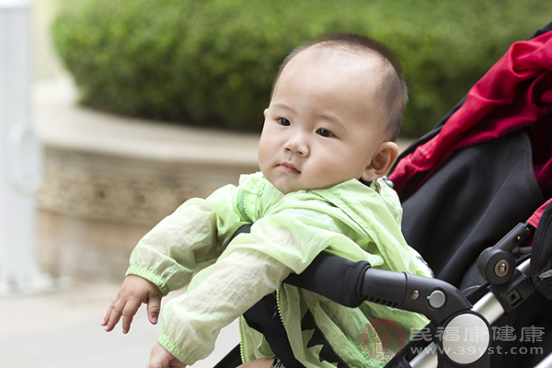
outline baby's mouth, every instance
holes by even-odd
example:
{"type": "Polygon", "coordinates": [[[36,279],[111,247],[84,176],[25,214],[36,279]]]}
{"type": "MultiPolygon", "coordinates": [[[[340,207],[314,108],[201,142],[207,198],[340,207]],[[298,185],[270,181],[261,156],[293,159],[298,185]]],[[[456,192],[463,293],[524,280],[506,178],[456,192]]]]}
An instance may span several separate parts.
{"type": "Polygon", "coordinates": [[[279,164],[278,167],[279,168],[285,172],[293,174],[299,174],[301,173],[292,163],[286,162],[285,163],[279,164]]]}

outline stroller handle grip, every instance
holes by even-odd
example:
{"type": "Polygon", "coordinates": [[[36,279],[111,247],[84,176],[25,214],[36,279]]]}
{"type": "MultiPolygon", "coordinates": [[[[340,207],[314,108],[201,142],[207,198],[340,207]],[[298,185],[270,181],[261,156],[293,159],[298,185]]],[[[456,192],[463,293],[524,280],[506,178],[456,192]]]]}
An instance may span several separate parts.
{"type": "Polygon", "coordinates": [[[347,259],[322,251],[301,274],[290,274],[284,281],[284,282],[319,294],[336,302],[348,307],[356,307],[362,304],[365,300],[361,292],[364,274],[371,268],[371,264],[365,261],[354,262],[347,259]]]}
{"type": "Polygon", "coordinates": [[[472,306],[456,287],[442,280],[400,272],[389,271],[371,268],[371,264],[365,261],[354,262],[322,251],[301,275],[292,274],[283,282],[312,291],[348,307],[356,307],[366,301],[423,314],[435,324],[439,325],[452,315],[458,312],[470,309],[472,306]]]}

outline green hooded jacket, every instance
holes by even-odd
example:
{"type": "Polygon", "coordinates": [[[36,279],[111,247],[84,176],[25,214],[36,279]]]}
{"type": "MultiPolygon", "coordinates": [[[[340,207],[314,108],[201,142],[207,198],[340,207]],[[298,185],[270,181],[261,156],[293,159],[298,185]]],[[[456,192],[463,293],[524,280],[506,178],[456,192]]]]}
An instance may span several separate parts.
{"type": "MultiPolygon", "coordinates": [[[[238,187],[230,185],[216,191],[206,199],[191,199],[162,221],[141,240],[131,255],[131,265],[127,273],[141,276],[156,284],[164,294],[190,285],[186,294],[167,303],[162,314],[163,330],[159,337],[160,343],[181,361],[189,365],[211,354],[219,330],[240,316],[263,297],[277,290],[278,312],[285,328],[296,359],[307,367],[381,367],[408,339],[412,331],[424,327],[428,320],[421,315],[367,302],[356,308],[347,308],[316,294],[281,282],[292,272],[300,274],[323,249],[353,261],[367,260],[375,268],[431,276],[431,272],[418,253],[406,244],[400,228],[402,210],[396,193],[379,178],[368,187],[355,179],[324,189],[298,191],[284,195],[271,185],[260,173],[242,176],[238,187]],[[328,362],[320,358],[321,350],[332,350],[342,361],[328,362]],[[244,224],[252,224],[251,232],[231,239],[235,231],[244,224]],[[314,344],[314,335],[323,338],[323,343],[314,344]]],[[[240,319],[242,361],[246,362],[257,358],[274,356],[264,337],[240,319]]]]}

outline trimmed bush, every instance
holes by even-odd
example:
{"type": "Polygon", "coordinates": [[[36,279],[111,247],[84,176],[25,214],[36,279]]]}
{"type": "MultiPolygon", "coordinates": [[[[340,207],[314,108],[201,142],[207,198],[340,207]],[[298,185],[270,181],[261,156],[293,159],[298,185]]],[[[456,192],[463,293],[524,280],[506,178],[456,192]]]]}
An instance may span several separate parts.
{"type": "Polygon", "coordinates": [[[550,21],[551,3],[539,0],[435,1],[426,0],[376,1],[354,0],[255,1],[223,0],[90,0],[76,2],[58,17],[53,27],[56,47],[66,67],[73,76],[80,92],[82,105],[121,114],[207,127],[259,132],[262,126],[264,109],[268,106],[271,86],[278,67],[287,53],[303,41],[331,32],[356,32],[378,39],[389,45],[398,55],[403,64],[410,91],[410,103],[405,113],[402,136],[418,136],[429,130],[468,90],[508,48],[514,40],[527,39],[538,29],[550,21]]]}

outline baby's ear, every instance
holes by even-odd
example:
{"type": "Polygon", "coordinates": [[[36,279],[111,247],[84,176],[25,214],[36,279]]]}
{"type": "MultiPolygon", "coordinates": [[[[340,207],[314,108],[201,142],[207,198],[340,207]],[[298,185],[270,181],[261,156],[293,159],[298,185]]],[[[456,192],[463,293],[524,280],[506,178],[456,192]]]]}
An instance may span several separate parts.
{"type": "Polygon", "coordinates": [[[381,144],[377,152],[365,170],[362,177],[363,180],[369,182],[381,177],[385,176],[389,171],[395,162],[399,154],[399,149],[396,143],[391,141],[386,141],[381,144]]]}

